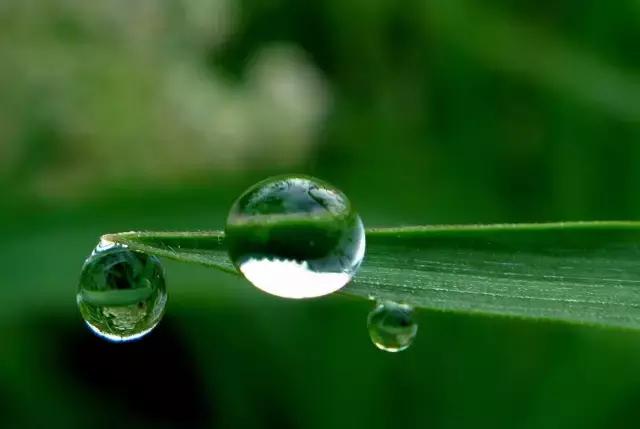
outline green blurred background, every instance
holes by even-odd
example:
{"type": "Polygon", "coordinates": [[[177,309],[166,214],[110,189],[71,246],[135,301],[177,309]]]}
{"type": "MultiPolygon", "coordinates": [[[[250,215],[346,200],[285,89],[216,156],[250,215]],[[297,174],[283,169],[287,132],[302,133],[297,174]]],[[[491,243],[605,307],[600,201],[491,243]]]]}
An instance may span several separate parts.
{"type": "Polygon", "coordinates": [[[420,331],[412,349],[393,356],[372,347],[365,326],[370,303],[339,296],[301,302],[268,297],[242,281],[210,269],[166,262],[170,300],[163,323],[143,341],[121,345],[108,344],[88,333],[74,304],[79,269],[101,233],[131,230],[221,229],[231,203],[245,188],[268,175],[295,172],[311,174],[332,182],[350,196],[368,226],[420,224],[640,218],[640,54],[640,1],[420,0],[332,0],[304,2],[293,0],[0,0],[0,428],[85,427],[180,428],[239,427],[276,428],[393,427],[460,428],[636,428],[640,417],[640,334],[507,319],[419,312],[420,331]]]}

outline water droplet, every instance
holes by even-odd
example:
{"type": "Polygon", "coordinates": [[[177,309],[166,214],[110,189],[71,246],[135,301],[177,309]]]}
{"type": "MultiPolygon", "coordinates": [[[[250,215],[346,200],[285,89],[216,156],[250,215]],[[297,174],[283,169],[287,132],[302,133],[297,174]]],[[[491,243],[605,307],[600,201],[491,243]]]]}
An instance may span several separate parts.
{"type": "Polygon", "coordinates": [[[151,331],[159,322],[163,315],[167,297],[164,273],[161,263],[156,257],[130,250],[123,246],[101,241],[85,262],[82,271],[76,299],[79,309],[88,327],[96,334],[108,340],[116,342],[131,341],[142,337],[151,331]]]}
{"type": "Polygon", "coordinates": [[[240,272],[254,285],[265,292],[285,298],[311,298],[329,294],[340,289],[348,283],[359,268],[365,254],[365,234],[362,222],[345,195],[333,186],[314,178],[302,176],[279,176],[264,180],[253,186],[238,198],[231,208],[226,224],[226,238],[231,259],[240,272]]]}
{"type": "Polygon", "coordinates": [[[108,238],[104,236],[102,237],[101,237],[99,242],[95,249],[92,251],[92,255],[96,255],[94,254],[119,246],[123,248],[127,247],[124,245],[117,244],[114,242],[108,239],[108,238]]]}
{"type": "Polygon", "coordinates": [[[418,330],[418,326],[413,319],[413,310],[410,306],[389,301],[378,302],[373,310],[369,313],[367,323],[370,337],[375,346],[382,350],[390,352],[398,352],[407,349],[412,343],[418,330]]]}

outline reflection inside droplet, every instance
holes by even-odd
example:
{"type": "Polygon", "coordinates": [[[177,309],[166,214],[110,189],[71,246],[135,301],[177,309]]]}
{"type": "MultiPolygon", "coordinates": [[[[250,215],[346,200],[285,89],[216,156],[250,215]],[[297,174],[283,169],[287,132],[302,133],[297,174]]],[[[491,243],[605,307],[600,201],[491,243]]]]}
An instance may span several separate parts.
{"type": "Polygon", "coordinates": [[[413,319],[413,310],[410,306],[390,301],[383,301],[376,304],[373,310],[368,315],[367,323],[370,337],[375,346],[382,350],[390,352],[397,352],[402,351],[410,347],[417,333],[418,326],[413,319]]]}
{"type": "Polygon", "coordinates": [[[264,291],[281,297],[298,299],[321,296],[337,291],[350,281],[351,277],[348,273],[322,273],[310,270],[307,261],[299,263],[293,260],[271,260],[266,258],[260,259],[251,258],[245,262],[241,263],[239,268],[243,275],[252,282],[255,286],[264,291]]]}
{"type": "Polygon", "coordinates": [[[91,254],[83,266],[76,298],[79,309],[86,323],[93,332],[110,341],[120,342],[138,339],[150,332],[159,322],[163,315],[167,297],[164,274],[160,261],[153,256],[130,250],[123,246],[102,240],[91,254]]]}
{"type": "Polygon", "coordinates": [[[317,179],[301,176],[280,176],[268,179],[255,185],[238,198],[230,210],[225,232],[230,258],[238,269],[250,282],[263,291],[286,298],[310,298],[332,293],[347,285],[358,269],[365,255],[365,234],[363,224],[344,194],[337,189],[317,179]]]}

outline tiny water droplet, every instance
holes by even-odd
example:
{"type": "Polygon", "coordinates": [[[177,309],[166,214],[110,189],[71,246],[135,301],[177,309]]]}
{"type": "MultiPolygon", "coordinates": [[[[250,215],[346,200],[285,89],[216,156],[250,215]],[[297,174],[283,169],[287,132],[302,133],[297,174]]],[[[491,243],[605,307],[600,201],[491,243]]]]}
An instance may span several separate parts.
{"type": "Polygon", "coordinates": [[[239,271],[256,287],[268,293],[285,298],[310,298],[329,294],[342,288],[349,282],[359,268],[365,253],[365,231],[361,220],[344,194],[335,187],[312,177],[300,176],[277,176],[258,183],[250,188],[236,200],[229,213],[225,231],[230,258],[239,271]]]}
{"type": "Polygon", "coordinates": [[[89,328],[100,337],[116,342],[131,341],[142,337],[151,331],[159,322],[163,315],[167,297],[163,267],[156,257],[128,249],[124,246],[102,240],[87,259],[82,269],[76,300],[81,314],[89,328]]]}
{"type": "Polygon", "coordinates": [[[93,255],[100,252],[108,250],[115,247],[120,247],[125,248],[128,246],[117,244],[114,242],[103,236],[104,237],[101,237],[99,242],[92,252],[92,256],[93,255]]]}
{"type": "Polygon", "coordinates": [[[389,301],[384,301],[376,304],[375,308],[369,313],[367,323],[370,337],[375,346],[382,350],[390,352],[397,352],[402,351],[410,347],[417,333],[418,326],[413,319],[413,310],[410,306],[389,301]]]}

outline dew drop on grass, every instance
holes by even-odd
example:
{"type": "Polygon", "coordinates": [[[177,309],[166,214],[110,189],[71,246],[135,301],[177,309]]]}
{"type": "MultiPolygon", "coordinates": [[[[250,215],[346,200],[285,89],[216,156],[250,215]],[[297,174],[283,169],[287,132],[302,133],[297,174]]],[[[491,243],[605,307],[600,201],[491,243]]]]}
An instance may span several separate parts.
{"type": "Polygon", "coordinates": [[[390,352],[397,352],[402,351],[410,347],[417,333],[418,326],[413,319],[413,310],[410,306],[389,301],[384,301],[376,304],[375,308],[369,313],[367,323],[370,337],[375,346],[382,350],[390,352]]]}
{"type": "Polygon", "coordinates": [[[225,232],[230,258],[239,271],[256,287],[268,293],[287,298],[311,298],[329,294],[342,288],[349,282],[359,268],[365,253],[365,231],[361,220],[346,197],[340,190],[320,180],[305,176],[279,176],[264,180],[251,187],[235,201],[228,216],[225,232]]]}
{"type": "Polygon", "coordinates": [[[151,331],[159,322],[163,315],[167,298],[165,280],[163,268],[159,260],[153,256],[130,250],[125,247],[103,240],[86,260],[82,270],[76,299],[81,314],[89,328],[97,335],[110,341],[121,342],[139,339],[151,331]]]}

